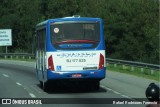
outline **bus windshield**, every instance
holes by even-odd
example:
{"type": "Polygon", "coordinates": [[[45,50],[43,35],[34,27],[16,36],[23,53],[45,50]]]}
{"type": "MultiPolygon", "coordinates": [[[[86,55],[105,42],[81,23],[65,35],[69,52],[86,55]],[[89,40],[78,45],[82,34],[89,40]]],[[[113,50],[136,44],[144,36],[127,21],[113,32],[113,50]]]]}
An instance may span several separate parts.
{"type": "Polygon", "coordinates": [[[100,28],[98,27],[100,27],[99,23],[71,23],[67,22],[69,23],[55,23],[51,24],[51,34],[52,42],[54,45],[58,44],[75,43],[89,43],[98,44],[100,39],[100,30],[99,32],[100,28]]]}

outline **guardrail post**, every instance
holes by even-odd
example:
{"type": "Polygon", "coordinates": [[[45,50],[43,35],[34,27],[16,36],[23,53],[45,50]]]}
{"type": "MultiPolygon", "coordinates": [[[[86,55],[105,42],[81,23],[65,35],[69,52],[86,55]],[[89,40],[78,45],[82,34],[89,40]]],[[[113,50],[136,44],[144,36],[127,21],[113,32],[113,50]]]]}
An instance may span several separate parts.
{"type": "Polygon", "coordinates": [[[131,71],[134,71],[134,66],[132,66],[131,69],[131,71]]]}
{"type": "Polygon", "coordinates": [[[109,66],[109,63],[106,63],[107,66],[109,66]]]}
{"type": "Polygon", "coordinates": [[[12,60],[12,56],[10,56],[11,61],[12,60]]]}
{"type": "Polygon", "coordinates": [[[31,60],[31,56],[29,56],[29,60],[31,60]]]}
{"type": "Polygon", "coordinates": [[[144,68],[141,68],[141,73],[143,73],[144,72],[144,68]]]}
{"type": "Polygon", "coordinates": [[[7,57],[5,54],[4,58],[6,59],[7,57]]]}
{"type": "Polygon", "coordinates": [[[16,56],[16,60],[17,59],[20,57],[16,56]]]}
{"type": "Polygon", "coordinates": [[[117,66],[117,64],[114,64],[115,69],[117,66]]]}
{"type": "Polygon", "coordinates": [[[121,68],[126,69],[126,66],[124,65],[121,66],[123,67],[121,68]]]}
{"type": "Polygon", "coordinates": [[[24,55],[23,58],[24,59],[25,59],[24,55]]]}
{"type": "Polygon", "coordinates": [[[151,73],[151,75],[154,75],[154,70],[152,68],[151,73]]]}

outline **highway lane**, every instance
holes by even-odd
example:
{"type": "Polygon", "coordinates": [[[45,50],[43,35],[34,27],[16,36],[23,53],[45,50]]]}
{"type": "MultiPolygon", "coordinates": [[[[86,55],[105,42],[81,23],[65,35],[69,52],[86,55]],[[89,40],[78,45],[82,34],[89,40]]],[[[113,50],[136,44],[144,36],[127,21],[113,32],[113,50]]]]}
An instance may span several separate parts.
{"type": "Polygon", "coordinates": [[[10,98],[14,96],[16,98],[18,98],[22,96],[25,98],[27,98],[30,96],[26,93],[28,92],[25,90],[26,89],[20,86],[21,84],[17,82],[15,82],[11,79],[13,78],[11,78],[7,75],[3,73],[4,74],[0,75],[1,80],[0,83],[1,85],[0,90],[2,90],[0,96],[0,97],[5,98],[11,97],[10,98]],[[4,91],[6,92],[3,92],[4,91]]]}
{"type": "Polygon", "coordinates": [[[102,84],[107,87],[113,89],[113,90],[118,92],[129,97],[134,98],[146,98],[145,93],[145,91],[149,84],[153,82],[157,84],[159,84],[159,82],[158,81],[142,78],[135,76],[122,73],[116,72],[107,72],[107,76],[105,80],[102,81],[102,84]]]}
{"type": "Polygon", "coordinates": [[[21,87],[24,87],[28,92],[29,93],[34,93],[35,96],[39,98],[72,98],[76,96],[76,98],[84,98],[89,97],[87,98],[92,98],[96,96],[98,98],[122,98],[122,96],[120,96],[117,94],[113,94],[113,92],[112,91],[108,91],[105,87],[101,87],[99,91],[94,92],[82,91],[78,89],[75,91],[70,88],[74,88],[72,87],[67,88],[63,87],[62,86],[59,90],[48,92],[44,92],[40,86],[38,81],[36,79],[35,71],[34,67],[34,63],[30,65],[29,64],[31,63],[26,62],[22,62],[18,64],[17,62],[11,64],[10,62],[5,64],[3,64],[1,62],[0,69],[1,70],[0,72],[2,76],[5,75],[6,75],[14,81],[17,83],[21,84],[21,87]],[[107,97],[105,94],[103,93],[107,93],[107,97]],[[87,97],[86,95],[87,93],[87,97]],[[24,65],[21,65],[22,64],[24,65]],[[76,92],[77,91],[79,92],[76,92]],[[56,95],[53,95],[54,94],[56,95]]]}
{"type": "MultiPolygon", "coordinates": [[[[150,82],[152,81],[148,79],[146,83],[145,81],[145,85],[140,85],[140,88],[135,88],[137,80],[133,81],[134,78],[138,79],[136,77],[132,77],[132,78],[129,76],[129,81],[125,79],[128,77],[128,75],[120,74],[116,73],[108,72],[107,76],[108,77],[101,82],[101,87],[99,91],[90,91],[92,92],[85,91],[75,90],[77,91],[72,90],[72,87],[66,88],[64,87],[59,89],[55,91],[48,92],[48,93],[43,91],[39,84],[39,83],[36,79],[35,71],[34,66],[34,62],[14,61],[7,61],[1,60],[0,63],[0,86],[1,84],[0,93],[0,97],[3,98],[53,98],[128,98],[132,97],[133,94],[135,98],[142,98],[144,97],[143,92],[144,94],[145,88],[143,91],[143,88],[147,87],[149,81],[150,82]],[[138,92],[134,92],[135,90],[142,94],[134,94],[138,92]]],[[[76,104],[77,107],[78,106],[90,106],[94,107],[95,106],[99,106],[94,104],[95,105],[89,104],[91,105],[85,104],[76,104]]],[[[75,106],[76,105],[65,104],[61,104],[57,106],[75,106]]],[[[54,106],[52,105],[38,105],[41,106],[54,106]]],[[[146,105],[138,105],[142,107],[146,105]]],[[[108,105],[111,106],[117,106],[115,105],[108,105]]],[[[105,105],[100,105],[103,106],[107,106],[105,105]]],[[[139,82],[138,85],[140,84],[139,82]]],[[[125,106],[124,104],[123,107],[125,106]]]]}

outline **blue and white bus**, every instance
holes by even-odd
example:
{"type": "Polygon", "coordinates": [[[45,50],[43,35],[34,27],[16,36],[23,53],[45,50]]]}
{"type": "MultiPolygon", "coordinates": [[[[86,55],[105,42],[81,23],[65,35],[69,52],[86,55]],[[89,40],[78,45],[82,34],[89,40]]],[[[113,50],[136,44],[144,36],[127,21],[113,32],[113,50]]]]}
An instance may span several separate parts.
{"type": "Polygon", "coordinates": [[[49,83],[54,86],[54,81],[59,81],[57,80],[64,81],[64,82],[68,80],[77,81],[82,81],[89,84],[89,86],[93,86],[95,89],[99,89],[100,81],[101,80],[105,78],[106,71],[105,56],[105,44],[104,39],[102,19],[98,18],[92,18],[76,16],[61,18],[54,19],[50,19],[40,23],[36,25],[36,74],[38,79],[43,87],[44,91],[46,91],[49,83]]]}

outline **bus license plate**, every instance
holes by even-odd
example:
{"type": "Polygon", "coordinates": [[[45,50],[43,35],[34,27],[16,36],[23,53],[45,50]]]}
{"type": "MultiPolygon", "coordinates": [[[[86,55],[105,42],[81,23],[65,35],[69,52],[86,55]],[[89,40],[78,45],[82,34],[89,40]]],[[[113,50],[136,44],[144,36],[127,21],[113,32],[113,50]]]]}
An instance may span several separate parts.
{"type": "Polygon", "coordinates": [[[73,74],[72,77],[75,78],[79,78],[83,76],[80,74],[73,74]]]}

